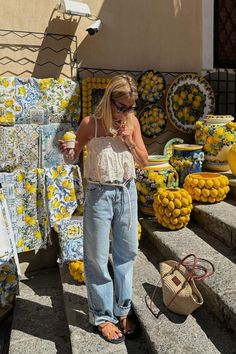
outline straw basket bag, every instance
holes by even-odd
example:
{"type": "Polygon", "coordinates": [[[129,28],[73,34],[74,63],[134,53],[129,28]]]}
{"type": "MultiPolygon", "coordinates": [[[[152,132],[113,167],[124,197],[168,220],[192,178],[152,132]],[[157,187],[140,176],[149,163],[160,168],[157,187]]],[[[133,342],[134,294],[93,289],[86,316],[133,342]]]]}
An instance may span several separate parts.
{"type": "Polygon", "coordinates": [[[195,283],[197,281],[205,279],[214,273],[214,267],[212,263],[207,260],[201,258],[197,258],[194,254],[189,254],[178,262],[173,260],[170,260],[160,263],[160,271],[162,283],[163,302],[168,309],[175,313],[183,315],[188,315],[202,305],[204,301],[202,296],[195,283]]]}

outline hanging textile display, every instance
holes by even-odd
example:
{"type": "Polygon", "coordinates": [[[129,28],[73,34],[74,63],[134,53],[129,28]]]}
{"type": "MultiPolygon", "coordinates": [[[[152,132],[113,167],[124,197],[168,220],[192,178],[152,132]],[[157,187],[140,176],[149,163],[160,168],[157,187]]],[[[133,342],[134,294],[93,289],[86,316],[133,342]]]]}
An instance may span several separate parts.
{"type": "Polygon", "coordinates": [[[1,174],[0,172],[0,181],[2,188],[2,190],[7,202],[9,213],[12,226],[15,238],[15,242],[16,241],[18,233],[17,220],[16,203],[15,194],[15,177],[14,173],[6,173],[2,172],[1,174]]]}
{"type": "Polygon", "coordinates": [[[39,129],[38,125],[28,124],[17,124],[15,127],[17,134],[18,138],[19,156],[19,164],[22,168],[27,169],[31,169],[36,168],[38,167],[39,153],[39,134],[38,129],[39,129]]]}
{"type": "Polygon", "coordinates": [[[43,92],[40,90],[39,79],[33,78],[23,78],[15,77],[15,93],[16,97],[15,98],[17,103],[20,108],[16,115],[15,120],[15,124],[30,124],[31,122],[30,116],[31,109],[39,108],[43,104],[44,96],[43,92]]]}
{"type": "Polygon", "coordinates": [[[15,92],[14,77],[0,77],[0,124],[4,126],[10,126],[14,125],[15,121],[15,116],[17,112],[20,108],[18,104],[16,103],[15,98],[15,92]]]}
{"type": "Polygon", "coordinates": [[[18,139],[15,127],[1,127],[0,125],[0,171],[11,172],[15,170],[19,163],[18,144],[18,139]]]}
{"type": "Polygon", "coordinates": [[[18,281],[17,272],[20,276],[20,269],[18,257],[16,248],[15,244],[14,235],[12,227],[8,210],[8,206],[6,202],[5,197],[0,190],[0,307],[4,306],[12,302],[16,293],[18,289],[18,281]]]}
{"type": "Polygon", "coordinates": [[[61,124],[56,123],[48,125],[42,126],[39,128],[40,134],[40,141],[41,151],[39,165],[40,168],[46,168],[59,165],[64,163],[63,156],[59,150],[58,140],[61,139],[65,132],[72,130],[71,124],[67,123],[61,124]]]}
{"type": "Polygon", "coordinates": [[[83,205],[83,191],[82,180],[81,176],[80,169],[77,165],[58,165],[60,166],[45,169],[46,177],[46,186],[48,203],[49,211],[50,223],[53,228],[54,224],[58,222],[63,219],[69,219],[75,211],[77,207],[83,205]]]}
{"type": "Polygon", "coordinates": [[[41,90],[44,94],[45,98],[45,102],[47,102],[47,107],[49,107],[49,117],[50,123],[62,123],[71,122],[78,121],[80,116],[80,102],[79,87],[78,83],[66,78],[61,78],[57,80],[50,78],[45,79],[39,79],[39,85],[41,90]]]}
{"type": "Polygon", "coordinates": [[[17,217],[17,238],[16,243],[18,252],[22,252],[30,250],[37,249],[44,247],[46,243],[45,236],[40,229],[37,212],[37,177],[36,170],[34,169],[32,170],[24,171],[20,171],[15,174],[15,194],[17,217]]]}
{"type": "Polygon", "coordinates": [[[50,227],[49,214],[47,200],[46,193],[45,178],[46,178],[44,169],[38,169],[36,170],[37,178],[37,213],[39,225],[40,230],[42,235],[44,235],[45,245],[51,245],[51,237],[50,239],[51,231],[50,227]]]}

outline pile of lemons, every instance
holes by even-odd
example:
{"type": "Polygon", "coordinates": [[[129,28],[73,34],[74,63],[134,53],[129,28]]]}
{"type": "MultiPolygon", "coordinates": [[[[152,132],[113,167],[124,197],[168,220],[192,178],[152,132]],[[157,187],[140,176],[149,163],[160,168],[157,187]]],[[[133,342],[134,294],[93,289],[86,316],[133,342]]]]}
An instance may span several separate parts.
{"type": "Polygon", "coordinates": [[[166,188],[168,189],[161,188],[155,196],[153,206],[158,223],[167,228],[172,230],[176,230],[186,226],[190,219],[190,214],[193,207],[192,202],[192,198],[186,190],[182,188],[166,188]]]}
{"type": "Polygon", "coordinates": [[[85,281],[84,270],[84,262],[81,260],[76,260],[78,261],[73,261],[68,264],[68,266],[69,272],[72,278],[80,283],[83,283],[85,281]]]}
{"type": "Polygon", "coordinates": [[[225,198],[229,190],[229,185],[228,187],[229,182],[227,177],[223,175],[218,173],[213,173],[203,172],[201,173],[197,173],[189,174],[185,179],[184,183],[184,187],[192,197],[194,201],[195,200],[200,202],[213,203],[221,201],[225,198]]]}

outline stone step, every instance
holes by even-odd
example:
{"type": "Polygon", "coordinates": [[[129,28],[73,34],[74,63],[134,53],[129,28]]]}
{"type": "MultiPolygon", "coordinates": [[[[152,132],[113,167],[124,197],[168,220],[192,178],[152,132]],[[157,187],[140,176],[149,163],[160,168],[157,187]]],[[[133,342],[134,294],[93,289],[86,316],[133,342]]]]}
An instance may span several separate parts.
{"type": "Polygon", "coordinates": [[[57,353],[71,354],[71,347],[69,333],[64,310],[64,306],[62,292],[58,267],[30,274],[32,275],[27,278],[21,279],[19,287],[19,294],[16,298],[14,311],[13,314],[12,327],[10,339],[9,350],[9,354],[23,354],[32,353],[43,354],[48,353],[52,354],[57,353]]]}
{"type": "MultiPolygon", "coordinates": [[[[193,223],[182,229],[175,231],[166,230],[157,223],[153,217],[140,220],[145,237],[149,240],[156,249],[156,252],[160,253],[167,259],[174,259],[179,260],[188,254],[193,253],[199,257],[206,258],[214,264],[216,270],[214,275],[198,284],[199,289],[202,293],[206,304],[211,311],[228,327],[236,332],[236,299],[235,295],[236,283],[236,255],[231,253],[232,250],[228,249],[224,246],[218,247],[219,251],[206,242],[210,235],[193,223]],[[221,252],[222,248],[226,250],[221,252]]],[[[213,237],[210,242],[213,243],[213,237]]]]}
{"type": "Polygon", "coordinates": [[[236,201],[230,199],[226,199],[226,200],[219,203],[213,204],[206,204],[194,203],[194,207],[191,214],[191,218],[199,225],[211,233],[214,233],[216,237],[226,244],[228,247],[236,248],[236,201]]]}
{"type": "Polygon", "coordinates": [[[72,350],[73,354],[101,353],[106,354],[123,354],[127,353],[144,354],[150,353],[149,352],[146,345],[146,341],[142,334],[138,339],[131,341],[126,341],[117,345],[109,343],[102,338],[101,337],[88,322],[87,295],[86,286],[83,284],[79,284],[71,278],[66,266],[60,266],[61,281],[62,283],[64,300],[66,313],[70,334],[72,350]]]}
{"type": "Polygon", "coordinates": [[[205,353],[210,354],[223,353],[231,354],[236,353],[236,343],[234,335],[229,331],[210,313],[209,313],[204,305],[195,311],[192,315],[186,316],[179,316],[167,310],[163,305],[159,271],[157,269],[160,262],[166,259],[156,250],[150,244],[149,240],[145,240],[145,235],[143,235],[138,256],[135,264],[133,288],[133,307],[141,323],[152,353],[165,354],[180,354],[187,353],[196,354],[205,353]],[[148,304],[156,285],[157,289],[153,307],[156,317],[151,313],[146,304],[146,298],[148,304]]]}

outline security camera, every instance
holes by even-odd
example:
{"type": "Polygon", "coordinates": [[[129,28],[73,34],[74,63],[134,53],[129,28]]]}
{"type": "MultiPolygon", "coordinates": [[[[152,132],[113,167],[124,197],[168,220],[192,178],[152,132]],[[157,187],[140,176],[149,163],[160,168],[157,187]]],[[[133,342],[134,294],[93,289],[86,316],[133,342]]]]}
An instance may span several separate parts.
{"type": "Polygon", "coordinates": [[[102,22],[99,18],[99,20],[97,20],[88,28],[85,30],[87,31],[89,35],[93,35],[99,31],[100,29],[101,31],[102,26],[102,22]]]}

